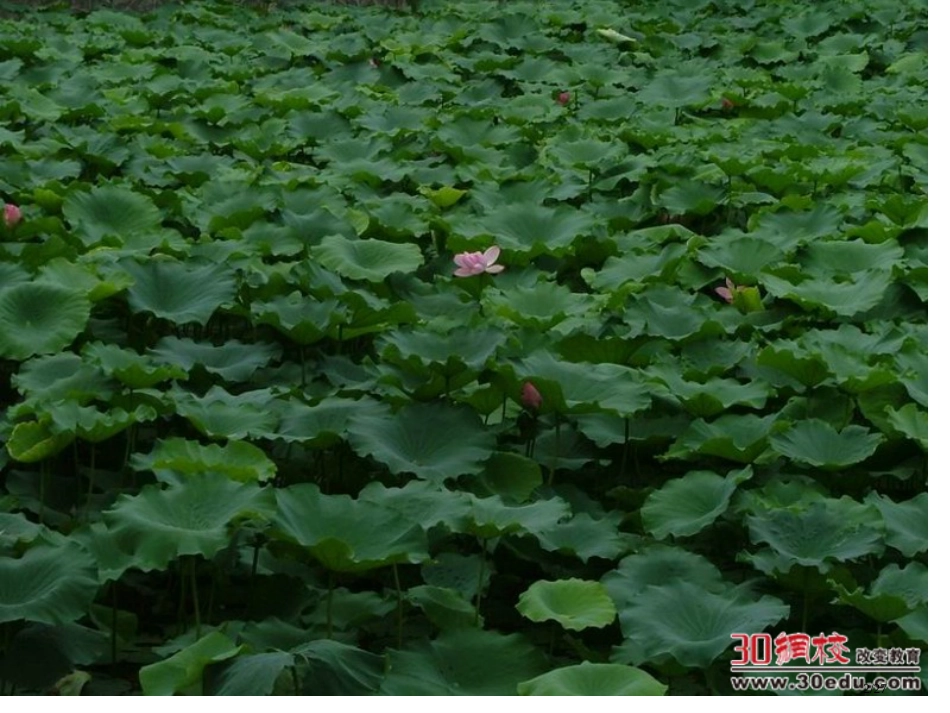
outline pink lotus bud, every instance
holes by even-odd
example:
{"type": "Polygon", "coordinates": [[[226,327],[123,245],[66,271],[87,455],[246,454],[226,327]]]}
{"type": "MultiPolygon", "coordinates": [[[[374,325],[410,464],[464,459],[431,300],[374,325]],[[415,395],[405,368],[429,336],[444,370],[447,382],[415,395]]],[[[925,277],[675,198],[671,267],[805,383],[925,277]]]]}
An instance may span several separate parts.
{"type": "Polygon", "coordinates": [[[8,228],[13,228],[22,218],[22,213],[19,207],[13,204],[8,203],[4,205],[4,222],[8,228]]]}
{"type": "Polygon", "coordinates": [[[529,381],[524,383],[521,393],[521,399],[523,407],[533,410],[538,410],[541,406],[543,400],[541,395],[537,388],[529,381]]]}
{"type": "Polygon", "coordinates": [[[558,103],[564,106],[568,105],[571,100],[571,95],[569,91],[563,91],[558,95],[557,99],[558,103]]]}
{"type": "Polygon", "coordinates": [[[729,99],[724,97],[721,102],[722,109],[726,111],[732,110],[735,106],[734,102],[729,99]]]}

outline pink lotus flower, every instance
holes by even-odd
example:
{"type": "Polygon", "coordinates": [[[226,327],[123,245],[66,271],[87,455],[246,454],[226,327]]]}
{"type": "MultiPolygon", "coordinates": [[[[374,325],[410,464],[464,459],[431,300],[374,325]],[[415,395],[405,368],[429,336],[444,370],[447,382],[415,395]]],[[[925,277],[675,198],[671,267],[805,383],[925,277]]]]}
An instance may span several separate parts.
{"type": "Polygon", "coordinates": [[[8,203],[4,205],[4,222],[8,228],[13,228],[22,218],[22,213],[20,208],[16,205],[8,203]]]}
{"type": "Polygon", "coordinates": [[[454,261],[458,268],[454,271],[454,276],[465,277],[485,273],[497,274],[504,270],[504,266],[495,264],[500,254],[500,247],[492,246],[483,252],[463,253],[455,256],[454,261]]]}
{"type": "Polygon", "coordinates": [[[539,410],[543,400],[541,395],[537,388],[529,381],[524,383],[521,393],[521,402],[524,407],[533,410],[539,410]]]}
{"type": "Polygon", "coordinates": [[[563,91],[558,95],[557,99],[558,103],[564,106],[568,105],[571,100],[571,95],[569,91],[563,91]]]}
{"type": "Polygon", "coordinates": [[[722,298],[726,302],[730,304],[733,302],[735,292],[737,288],[728,277],[726,280],[726,285],[715,289],[716,294],[722,298]]]}

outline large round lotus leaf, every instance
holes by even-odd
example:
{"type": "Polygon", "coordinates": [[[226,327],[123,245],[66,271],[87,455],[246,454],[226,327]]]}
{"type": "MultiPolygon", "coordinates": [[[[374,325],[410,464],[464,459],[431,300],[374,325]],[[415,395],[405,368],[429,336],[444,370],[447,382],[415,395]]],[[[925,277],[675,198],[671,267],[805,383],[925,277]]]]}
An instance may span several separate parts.
{"type": "Polygon", "coordinates": [[[928,572],[925,566],[917,562],[910,562],[903,569],[896,564],[887,565],[879,574],[866,593],[859,588],[853,591],[833,581],[829,583],[839,596],[835,603],[847,604],[856,608],[877,622],[893,621],[906,615],[928,601],[928,572]]]}
{"type": "Polygon", "coordinates": [[[504,534],[524,532],[535,534],[550,530],[570,515],[570,505],[558,497],[543,499],[524,505],[508,505],[498,496],[479,498],[470,495],[471,510],[464,525],[464,531],[481,538],[495,538],[504,534]]]}
{"type": "Polygon", "coordinates": [[[377,691],[384,675],[386,660],[383,656],[363,650],[353,645],[326,639],[321,639],[308,642],[293,649],[291,653],[303,661],[301,691],[301,695],[318,696],[349,696],[373,694],[377,691]]]}
{"type": "Polygon", "coordinates": [[[668,688],[643,670],[633,667],[620,664],[594,663],[585,661],[580,664],[556,669],[518,685],[518,695],[583,696],[663,696],[668,688]]]}
{"type": "Polygon", "coordinates": [[[556,358],[548,351],[540,351],[521,361],[514,369],[520,380],[532,380],[540,390],[545,400],[541,407],[582,413],[601,410],[624,416],[631,415],[648,407],[652,403],[650,393],[638,372],[631,368],[615,364],[570,363],[556,358]]]}
{"type": "Polygon", "coordinates": [[[32,282],[17,284],[5,289],[0,289],[0,358],[23,360],[38,354],[48,354],[59,351],[68,346],[85,329],[91,308],[89,301],[82,295],[72,290],[49,283],[32,282]]]}
{"type": "Polygon", "coordinates": [[[302,484],[282,489],[277,492],[277,512],[274,523],[278,533],[306,548],[328,569],[344,572],[362,571],[397,563],[409,562],[418,563],[428,559],[428,542],[425,531],[412,519],[395,510],[370,502],[355,500],[345,495],[325,495],[312,484],[302,484]]]}
{"type": "Polygon", "coordinates": [[[661,489],[650,494],[640,511],[645,529],[658,539],[671,535],[678,537],[693,535],[709,525],[728,508],[730,499],[738,484],[752,477],[751,467],[738,471],[733,471],[725,478],[710,471],[696,471],[666,483],[661,489]]]}
{"type": "Polygon", "coordinates": [[[637,94],[638,101],[648,105],[655,105],[678,108],[705,103],[708,99],[714,82],[710,77],[689,71],[685,66],[681,68],[662,70],[645,86],[637,94]]]}
{"type": "Polygon", "coordinates": [[[189,372],[198,364],[208,372],[221,376],[225,381],[238,382],[247,381],[256,371],[280,356],[281,350],[277,344],[247,343],[232,340],[219,344],[201,342],[175,337],[164,337],[148,354],[154,358],[189,372]]]}
{"type": "Polygon", "coordinates": [[[390,667],[379,691],[384,695],[448,695],[461,696],[484,695],[515,695],[518,684],[537,676],[545,670],[545,662],[542,654],[518,634],[508,635],[473,628],[446,632],[434,641],[424,641],[407,650],[389,651],[390,667]]]}
{"type": "Polygon", "coordinates": [[[187,372],[176,365],[162,364],[147,356],[141,355],[131,349],[123,348],[115,344],[107,344],[100,342],[88,344],[83,350],[83,356],[100,367],[103,371],[131,388],[147,388],[172,379],[187,379],[187,372]]]}
{"type": "Polygon", "coordinates": [[[694,420],[681,434],[662,458],[697,460],[709,455],[744,464],[753,463],[767,447],[767,436],[777,416],[773,415],[761,417],[755,414],[726,414],[709,423],[701,419],[694,420]]]}
{"type": "Polygon", "coordinates": [[[154,259],[144,263],[124,262],[124,268],[136,282],[129,290],[129,304],[134,312],[146,311],[179,324],[196,322],[204,326],[218,308],[230,303],[235,298],[236,284],[233,271],[221,264],[194,265],[175,261],[154,259]]]}
{"type": "Polygon", "coordinates": [[[602,628],[613,622],[617,614],[614,604],[603,585],[598,582],[573,579],[553,581],[536,581],[522,594],[516,607],[520,613],[532,621],[539,622],[554,620],[566,629],[578,631],[588,628],[602,628]]]}
{"type": "Polygon", "coordinates": [[[133,566],[145,571],[165,568],[171,560],[184,555],[201,555],[208,559],[229,545],[233,525],[240,520],[267,518],[273,512],[272,493],[252,483],[240,484],[221,474],[198,475],[164,489],[148,485],[136,496],[122,495],[104,516],[120,548],[136,557],[133,566]]]}
{"type": "Polygon", "coordinates": [[[482,304],[486,309],[520,325],[528,325],[546,331],[571,316],[582,317],[598,306],[598,300],[589,295],[575,293],[566,287],[548,282],[541,282],[528,286],[522,286],[503,291],[492,291],[483,297],[482,304]]]}
{"type": "Polygon", "coordinates": [[[481,617],[477,615],[477,609],[456,589],[426,585],[421,585],[409,589],[406,593],[406,600],[415,606],[420,607],[431,622],[441,630],[446,630],[464,628],[481,625],[481,617]]]}
{"type": "Polygon", "coordinates": [[[393,243],[372,239],[351,240],[339,235],[332,235],[325,238],[320,245],[312,250],[312,255],[321,265],[345,277],[353,279],[363,279],[373,282],[380,282],[393,273],[402,272],[412,272],[423,264],[422,254],[417,245],[405,243],[393,243]]]}
{"type": "Polygon", "coordinates": [[[73,440],[74,435],[67,432],[53,432],[48,424],[35,421],[29,421],[16,424],[6,444],[7,453],[15,460],[25,463],[32,463],[41,461],[54,455],[59,452],[73,440]]]}
{"type": "Polygon", "coordinates": [[[344,437],[350,420],[357,415],[384,417],[389,413],[387,406],[373,399],[364,397],[358,400],[346,398],[329,397],[312,406],[297,400],[279,402],[280,421],[276,434],[282,440],[301,443],[317,447],[329,447],[344,437]]]}
{"type": "Polygon", "coordinates": [[[446,489],[429,481],[413,480],[400,487],[387,488],[378,481],[370,482],[359,495],[360,502],[371,502],[399,512],[427,530],[443,524],[454,532],[462,532],[467,519],[471,513],[470,494],[446,489]]]}
{"type": "Polygon", "coordinates": [[[682,367],[664,366],[650,369],[649,375],[667,387],[672,395],[680,402],[690,414],[702,417],[715,416],[727,408],[735,406],[747,406],[757,410],[762,409],[774,390],[763,381],[740,382],[734,379],[707,377],[702,382],[684,380],[681,375],[682,367]]]}
{"type": "Polygon", "coordinates": [[[733,632],[758,633],[788,617],[789,606],[770,596],[753,599],[747,588],[731,587],[719,592],[712,592],[691,581],[673,581],[660,586],[649,586],[620,610],[621,628],[627,640],[612,656],[615,662],[637,665],[649,661],[660,661],[670,656],[687,668],[706,668],[724,652],[734,645],[733,632]]]}
{"type": "Polygon", "coordinates": [[[8,556],[0,557],[0,623],[22,620],[59,624],[71,622],[85,615],[99,587],[92,560],[86,552],[77,545],[65,542],[55,547],[43,545],[29,549],[19,558],[8,556]]]}
{"type": "Polygon", "coordinates": [[[806,510],[763,509],[747,519],[750,538],[753,543],[765,543],[769,547],[753,555],[750,560],[759,570],[767,573],[786,572],[795,564],[805,567],[816,567],[823,572],[828,571],[832,561],[848,561],[883,549],[882,535],[883,525],[879,513],[872,507],[858,504],[846,497],[839,500],[824,499],[811,504],[806,510]]]}
{"type": "Polygon", "coordinates": [[[144,695],[172,695],[185,692],[201,692],[201,683],[206,667],[214,663],[225,661],[241,653],[244,647],[235,645],[231,638],[218,631],[213,631],[165,660],[142,667],[139,672],[139,678],[144,695]]]}
{"type": "Polygon", "coordinates": [[[886,496],[872,492],[865,501],[873,505],[882,515],[886,529],[885,542],[888,546],[896,548],[906,557],[911,557],[928,549],[928,493],[922,493],[907,501],[896,503],[886,496]]]}
{"type": "Polygon", "coordinates": [[[263,482],[270,480],[276,475],[277,467],[262,450],[252,444],[242,441],[229,441],[223,446],[211,444],[207,445],[181,438],[172,438],[157,442],[149,455],[139,454],[132,455],[131,465],[138,470],[148,469],[158,473],[169,471],[177,474],[190,475],[212,472],[221,473],[238,482],[258,481],[263,482]]]}
{"type": "Polygon", "coordinates": [[[161,217],[159,211],[148,197],[124,187],[106,185],[93,188],[87,192],[75,192],[68,196],[63,205],[63,213],[73,231],[87,246],[91,246],[108,237],[125,240],[132,236],[159,231],[161,217]]]}
{"type": "Polygon", "coordinates": [[[573,555],[586,562],[593,557],[614,560],[622,554],[632,549],[629,540],[631,536],[620,533],[619,526],[624,517],[623,513],[613,512],[597,519],[585,512],[580,512],[565,522],[560,522],[549,528],[534,534],[542,548],[549,551],[573,555]]]}
{"type": "Polygon", "coordinates": [[[698,252],[697,259],[704,264],[713,267],[719,267],[730,274],[737,275],[756,276],[763,267],[776,264],[783,255],[783,250],[770,243],[741,233],[739,238],[711,241],[698,252]]]}
{"type": "Polygon", "coordinates": [[[883,299],[886,291],[892,281],[890,270],[869,270],[852,275],[852,282],[837,282],[831,277],[805,279],[795,284],[767,273],[761,274],[761,282],[768,292],[777,298],[786,298],[808,307],[813,306],[824,307],[842,316],[851,317],[874,307],[883,299]]]}
{"type": "MultiPolygon", "coordinates": [[[[443,334],[416,329],[392,332],[380,338],[381,353],[386,360],[413,365],[423,373],[434,365],[447,365],[455,361],[455,370],[459,372],[467,368],[481,370],[487,361],[507,339],[504,333],[493,329],[482,329],[475,331],[468,328],[463,328],[443,334]]],[[[447,368],[444,373],[453,372],[447,368]]]]}
{"type": "Polygon", "coordinates": [[[393,473],[413,473],[421,478],[441,483],[448,479],[479,472],[481,468],[480,464],[492,455],[496,440],[486,429],[474,411],[439,403],[419,403],[405,407],[393,416],[357,415],[351,419],[348,438],[353,449],[363,457],[370,456],[389,467],[393,473]]]}
{"type": "Polygon", "coordinates": [[[131,412],[117,406],[102,412],[94,406],[82,406],[74,401],[65,401],[48,406],[53,429],[59,433],[74,435],[85,441],[96,443],[104,441],[134,424],[145,424],[155,420],[158,414],[154,408],[145,404],[140,404],[131,412]]]}
{"type": "Polygon", "coordinates": [[[109,401],[116,385],[98,369],[87,363],[79,356],[69,351],[53,355],[35,358],[24,364],[18,373],[13,375],[11,380],[14,386],[28,398],[52,402],[64,400],[74,400],[80,403],[86,403],[94,399],[109,401]]]}
{"type": "Polygon", "coordinates": [[[175,391],[169,392],[174,399],[177,413],[190,421],[194,427],[207,436],[216,438],[243,439],[250,437],[271,437],[278,423],[278,415],[270,409],[273,396],[269,391],[261,390],[234,395],[220,387],[214,386],[202,397],[183,391],[175,391]]]}
{"type": "Polygon", "coordinates": [[[872,433],[865,427],[853,425],[845,428],[839,433],[828,422],[818,419],[808,419],[796,423],[786,430],[771,436],[770,441],[773,448],[780,453],[796,461],[831,470],[838,469],[861,462],[871,456],[884,438],[880,433],[872,433]]]}
{"type": "Polygon", "coordinates": [[[663,545],[654,545],[640,553],[628,556],[621,561],[616,569],[603,576],[602,582],[617,605],[621,609],[627,606],[651,585],[661,585],[678,581],[688,581],[696,583],[711,591],[715,591],[723,586],[721,573],[710,561],[701,556],[680,548],[663,545]]]}
{"type": "Polygon", "coordinates": [[[269,696],[273,694],[278,677],[294,663],[294,656],[286,650],[235,657],[214,666],[209,670],[206,694],[225,696],[269,696]]]}
{"type": "Polygon", "coordinates": [[[289,294],[278,296],[266,301],[256,302],[251,307],[252,318],[255,324],[266,324],[276,328],[299,344],[308,345],[316,342],[330,334],[335,334],[337,326],[346,321],[345,309],[338,300],[321,299],[305,296],[298,291],[294,291],[289,294]]]}
{"type": "MultiPolygon", "coordinates": [[[[554,208],[535,203],[514,203],[497,208],[486,218],[474,219],[467,217],[450,221],[454,230],[469,239],[490,236],[502,249],[502,262],[505,262],[506,250],[525,253],[531,256],[546,254],[562,255],[576,239],[591,233],[595,223],[594,219],[587,214],[563,207],[554,208]]],[[[459,242],[450,239],[449,244],[451,248],[461,251],[468,247],[467,243],[459,242]]]]}

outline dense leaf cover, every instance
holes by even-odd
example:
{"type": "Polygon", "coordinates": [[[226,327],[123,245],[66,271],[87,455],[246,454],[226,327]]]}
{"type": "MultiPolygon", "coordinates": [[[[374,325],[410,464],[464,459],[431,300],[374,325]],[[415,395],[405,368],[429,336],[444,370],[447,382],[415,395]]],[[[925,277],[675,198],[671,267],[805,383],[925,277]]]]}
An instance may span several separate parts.
{"type": "Polygon", "coordinates": [[[927,17],[919,1],[563,0],[547,2],[431,1],[414,12],[313,3],[259,9],[227,3],[169,3],[148,14],[45,11],[0,20],[0,196],[6,206],[0,244],[0,676],[4,691],[174,694],[728,694],[734,633],[839,633],[855,648],[927,647],[927,17]]]}

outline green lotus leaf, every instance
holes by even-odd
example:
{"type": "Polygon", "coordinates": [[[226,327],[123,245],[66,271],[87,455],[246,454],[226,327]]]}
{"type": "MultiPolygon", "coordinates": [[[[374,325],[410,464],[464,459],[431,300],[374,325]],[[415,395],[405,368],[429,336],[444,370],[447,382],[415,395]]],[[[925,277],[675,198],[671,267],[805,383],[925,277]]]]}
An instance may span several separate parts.
{"type": "Polygon", "coordinates": [[[795,343],[783,341],[768,346],[759,353],[757,364],[769,370],[773,369],[795,380],[791,384],[797,383],[805,386],[817,386],[826,380],[832,373],[828,365],[820,355],[804,349],[795,343]]]}
{"type": "Polygon", "coordinates": [[[440,208],[447,208],[453,206],[465,195],[467,191],[454,188],[450,186],[444,186],[437,189],[433,189],[425,187],[420,187],[420,193],[426,196],[435,205],[440,208]]]}
{"type": "Polygon", "coordinates": [[[46,527],[28,520],[23,514],[1,512],[0,517],[0,548],[7,552],[13,546],[22,543],[28,544],[47,532],[46,527]]]}
{"type": "Polygon", "coordinates": [[[477,614],[475,607],[456,589],[426,585],[410,588],[406,593],[406,600],[415,606],[420,607],[430,621],[442,631],[462,628],[466,628],[480,625],[481,619],[477,614]]]}
{"type": "Polygon", "coordinates": [[[413,272],[423,264],[422,254],[417,246],[409,244],[399,244],[373,239],[350,240],[340,235],[330,235],[324,239],[320,245],[312,250],[313,257],[326,268],[348,278],[373,282],[380,282],[393,273],[413,272]]]}
{"type": "Polygon", "coordinates": [[[502,292],[493,290],[482,297],[483,307],[520,325],[532,326],[542,330],[550,329],[570,316],[581,317],[592,311],[596,305],[596,300],[589,295],[577,294],[565,287],[552,283],[543,282],[527,287],[520,287],[502,292]]]}
{"type": "Polygon", "coordinates": [[[532,621],[539,622],[554,620],[566,629],[578,631],[588,628],[603,628],[615,620],[617,613],[615,606],[603,585],[598,582],[573,578],[564,580],[550,581],[536,581],[522,594],[516,607],[521,614],[532,621]]]}
{"type": "Polygon", "coordinates": [[[707,266],[721,268],[731,274],[747,278],[757,276],[763,268],[780,262],[784,254],[780,248],[762,239],[745,235],[727,240],[716,240],[703,247],[697,254],[697,259],[707,266]]]}
{"type": "Polygon", "coordinates": [[[878,243],[867,243],[861,240],[818,241],[809,245],[801,265],[812,274],[849,274],[867,270],[890,269],[900,261],[904,254],[903,248],[894,240],[878,243]]]}
{"type": "Polygon", "coordinates": [[[696,181],[680,182],[657,195],[657,204],[673,215],[708,215],[727,199],[728,194],[725,188],[710,185],[696,181]]]}
{"type": "Polygon", "coordinates": [[[518,695],[545,696],[604,696],[608,695],[625,696],[663,696],[669,688],[641,669],[620,664],[596,663],[585,661],[580,664],[556,669],[518,685],[518,695]]]}
{"type": "Polygon", "coordinates": [[[88,554],[76,544],[65,542],[55,546],[40,545],[29,549],[19,558],[8,556],[0,557],[0,623],[23,620],[55,624],[65,624],[76,620],[85,615],[99,588],[93,563],[88,554]]]}
{"type": "Polygon", "coordinates": [[[599,410],[607,411],[622,416],[629,416],[649,407],[652,402],[649,392],[641,376],[634,369],[615,364],[568,363],[557,359],[548,351],[540,351],[523,360],[515,368],[519,380],[531,380],[540,390],[544,398],[543,409],[583,413],[599,410]]]}
{"type": "Polygon", "coordinates": [[[144,695],[173,695],[180,693],[202,692],[202,680],[205,670],[209,665],[227,660],[239,655],[244,647],[235,645],[231,638],[218,631],[214,631],[165,660],[142,667],[139,672],[139,679],[144,695]]]}
{"type": "Polygon", "coordinates": [[[650,375],[668,387],[672,395],[678,399],[690,414],[705,417],[714,416],[727,408],[738,405],[761,409],[773,392],[769,385],[762,381],[743,383],[736,380],[708,377],[702,382],[684,380],[680,375],[681,369],[663,366],[650,370],[650,375]]]}
{"type": "Polygon", "coordinates": [[[303,443],[316,447],[330,447],[346,436],[348,426],[352,418],[358,415],[369,417],[384,418],[390,412],[381,402],[365,397],[358,400],[347,398],[329,397],[312,406],[293,399],[285,403],[280,402],[280,422],[276,432],[277,437],[285,441],[303,443]]]}
{"type": "Polygon", "coordinates": [[[354,450],[364,457],[371,456],[391,469],[393,473],[412,473],[421,478],[438,483],[466,474],[474,474],[481,470],[480,464],[491,455],[495,439],[484,428],[474,411],[442,404],[429,403],[408,405],[392,416],[356,415],[350,421],[348,439],[354,450]]]}
{"type": "Polygon", "coordinates": [[[912,640],[928,642],[928,606],[922,606],[905,616],[900,618],[896,623],[912,640]]]}
{"type": "Polygon", "coordinates": [[[765,543],[769,549],[760,551],[749,558],[755,567],[766,573],[788,572],[792,565],[817,568],[822,572],[828,571],[832,561],[849,561],[865,555],[883,551],[882,526],[879,513],[870,506],[861,505],[847,498],[837,500],[821,499],[800,510],[768,509],[749,516],[746,521],[752,543],[765,543]]]}
{"type": "Polygon", "coordinates": [[[905,388],[912,399],[924,407],[928,406],[928,361],[926,349],[904,349],[897,357],[898,364],[902,372],[899,381],[905,388]]]}
{"type": "Polygon", "coordinates": [[[920,444],[926,451],[927,447],[928,425],[928,413],[919,409],[913,404],[909,403],[897,410],[890,406],[886,409],[891,425],[899,432],[920,444]]]}
{"type": "Polygon", "coordinates": [[[796,284],[766,273],[761,276],[761,282],[771,295],[781,298],[787,298],[806,306],[817,306],[824,307],[844,317],[850,317],[874,307],[880,303],[892,281],[890,270],[870,270],[850,274],[852,282],[836,282],[829,278],[807,278],[796,284]]]}
{"type": "Polygon", "coordinates": [[[713,307],[709,301],[704,299],[700,302],[700,297],[666,285],[651,285],[648,289],[641,293],[624,315],[624,321],[631,326],[630,336],[639,336],[643,333],[676,341],[686,340],[695,337],[704,325],[713,315],[713,307]]]}
{"type": "Polygon", "coordinates": [[[599,271],[585,278],[590,286],[599,291],[606,292],[616,290],[631,282],[636,283],[671,280],[680,266],[686,253],[686,246],[672,243],[654,251],[644,252],[632,251],[619,256],[609,257],[599,271]]]}
{"type": "Polygon", "coordinates": [[[621,628],[626,638],[623,645],[612,656],[615,662],[637,665],[649,661],[660,661],[670,656],[686,668],[705,668],[733,645],[732,633],[758,633],[788,617],[790,606],[769,595],[755,600],[746,587],[730,587],[718,592],[712,592],[691,581],[675,581],[660,586],[650,585],[620,611],[621,628]]]}
{"type": "Polygon", "coordinates": [[[238,656],[210,667],[208,674],[208,685],[205,693],[223,696],[268,696],[273,694],[278,678],[295,663],[293,654],[283,651],[238,656]]]}
{"type": "Polygon", "coordinates": [[[325,495],[314,485],[302,484],[277,491],[277,512],[274,523],[278,533],[306,548],[328,569],[341,572],[358,572],[403,562],[419,563],[428,559],[428,545],[426,534],[415,520],[395,510],[368,501],[356,500],[344,495],[325,495]]]}
{"type": "Polygon", "coordinates": [[[508,506],[500,497],[477,498],[470,495],[471,512],[466,517],[464,531],[481,538],[495,538],[505,534],[526,532],[532,534],[547,531],[569,516],[570,508],[568,504],[559,498],[538,501],[525,505],[508,506]]]}
{"type": "Polygon", "coordinates": [[[298,344],[307,345],[315,343],[329,334],[336,332],[336,328],[346,320],[343,304],[335,300],[319,300],[304,296],[298,291],[294,291],[289,294],[279,296],[265,302],[258,302],[253,305],[251,311],[254,323],[274,326],[298,344]]]}
{"type": "Polygon", "coordinates": [[[260,448],[243,441],[229,441],[223,446],[202,444],[182,438],[169,438],[157,442],[150,454],[134,454],[130,461],[133,468],[153,471],[160,475],[166,471],[187,476],[209,472],[221,473],[238,482],[258,481],[265,482],[274,478],[277,472],[277,467],[260,448]]]}
{"type": "Polygon", "coordinates": [[[484,470],[477,481],[485,490],[487,494],[496,495],[514,502],[523,503],[527,501],[535,490],[542,485],[543,479],[540,466],[535,460],[513,453],[496,453],[486,462],[484,470]]]}
{"type": "Polygon", "coordinates": [[[131,238],[160,232],[161,213],[147,196],[125,187],[112,185],[94,187],[87,192],[73,192],[64,200],[63,213],[73,231],[88,248],[108,238],[114,239],[121,245],[131,238]]]}
{"type": "Polygon", "coordinates": [[[188,419],[196,429],[208,437],[227,439],[241,439],[259,437],[271,437],[278,423],[278,415],[267,409],[273,398],[267,391],[246,392],[236,397],[219,387],[212,387],[202,398],[183,391],[171,392],[178,414],[188,419]]]}
{"type": "Polygon", "coordinates": [[[109,402],[116,385],[99,370],[75,354],[69,352],[35,358],[25,363],[11,379],[14,386],[31,401],[51,402],[71,400],[84,404],[96,399],[109,402]]]}
{"type": "Polygon", "coordinates": [[[157,419],[158,414],[154,408],[145,404],[140,404],[131,412],[119,407],[101,411],[93,406],[81,406],[72,400],[51,405],[48,409],[51,421],[51,427],[60,434],[70,434],[88,442],[97,443],[104,441],[121,432],[134,424],[146,424],[157,419]]]}
{"type": "Polygon", "coordinates": [[[718,591],[724,586],[721,573],[709,560],[683,549],[664,545],[654,545],[641,552],[624,558],[619,564],[617,569],[607,573],[602,579],[603,584],[619,609],[623,609],[629,605],[651,585],[662,585],[678,581],[691,581],[710,591],[718,591]]]}
{"type": "Polygon", "coordinates": [[[134,566],[145,571],[165,568],[172,559],[187,555],[200,555],[209,559],[229,545],[234,525],[242,520],[268,518],[273,511],[272,493],[252,483],[238,483],[219,473],[209,473],[194,476],[163,489],[156,486],[146,486],[135,496],[121,495],[112,508],[103,514],[119,549],[134,556],[134,566]]]}
{"type": "Polygon", "coordinates": [[[885,542],[888,546],[896,548],[906,557],[911,557],[928,550],[928,493],[921,493],[908,500],[898,503],[893,502],[889,497],[872,492],[865,501],[875,507],[881,514],[886,529],[885,542]]]}
{"type": "Polygon", "coordinates": [[[387,488],[377,481],[366,486],[358,497],[361,502],[370,502],[394,510],[428,530],[439,525],[444,525],[454,532],[461,532],[467,517],[471,514],[470,494],[448,490],[432,482],[414,480],[399,488],[387,488]]]}
{"type": "Polygon", "coordinates": [[[698,74],[687,73],[685,66],[681,71],[661,70],[637,95],[638,101],[644,104],[679,108],[696,105],[703,104],[708,100],[714,82],[708,77],[698,74]]]}
{"type": "Polygon", "coordinates": [[[292,653],[304,660],[301,694],[316,696],[348,696],[373,694],[377,691],[383,678],[386,661],[384,657],[358,648],[352,645],[326,639],[320,639],[303,644],[293,649],[292,653]]]}
{"type": "Polygon", "coordinates": [[[213,263],[201,266],[165,260],[152,260],[143,264],[126,263],[125,268],[135,281],[135,285],[129,289],[129,304],[134,312],[146,311],[179,324],[194,322],[205,325],[217,309],[231,302],[235,298],[236,284],[232,271],[225,266],[213,263]]]}
{"type": "Polygon", "coordinates": [[[83,355],[101,368],[103,372],[115,378],[123,384],[132,388],[148,388],[167,380],[187,378],[187,372],[178,365],[160,364],[148,356],[140,355],[132,350],[123,348],[115,344],[107,344],[100,342],[88,344],[83,350],[83,355]]]}
{"type": "Polygon", "coordinates": [[[163,337],[149,353],[150,357],[188,372],[192,371],[197,365],[229,382],[247,382],[255,372],[280,356],[280,350],[277,344],[247,343],[232,340],[219,344],[215,344],[174,337],[163,337]]]}
{"type": "Polygon", "coordinates": [[[506,340],[504,332],[492,329],[472,330],[464,327],[442,334],[430,331],[412,330],[401,330],[384,335],[379,339],[380,351],[386,360],[409,365],[423,373],[433,368],[446,375],[458,374],[467,369],[482,370],[506,340]]]}
{"type": "Polygon", "coordinates": [[[44,460],[58,453],[74,440],[74,434],[67,432],[55,432],[51,429],[50,424],[36,421],[29,421],[16,424],[10,437],[6,444],[6,449],[12,459],[25,463],[32,463],[44,460]]]}
{"type": "Polygon", "coordinates": [[[770,443],[776,451],[798,462],[802,462],[825,469],[834,470],[858,463],[870,457],[885,438],[880,434],[872,433],[866,427],[851,425],[838,432],[825,421],[817,419],[807,419],[796,423],[785,430],[771,436],[770,443]]]}
{"type": "Polygon", "coordinates": [[[534,533],[541,547],[546,550],[575,556],[585,562],[594,557],[612,560],[632,548],[628,540],[620,531],[619,527],[623,517],[622,513],[612,513],[596,519],[586,512],[580,512],[566,522],[560,522],[549,528],[534,533]]]}
{"type": "Polygon", "coordinates": [[[834,581],[830,582],[831,586],[838,595],[835,603],[846,604],[856,608],[877,622],[887,622],[899,619],[927,602],[927,568],[916,562],[910,562],[903,569],[896,564],[887,565],[879,574],[866,593],[860,588],[853,591],[834,581]]]}
{"type": "MultiPolygon", "coordinates": [[[[505,250],[526,253],[530,256],[545,254],[562,255],[576,239],[590,234],[595,220],[586,214],[562,207],[552,208],[536,203],[506,205],[496,209],[486,218],[477,221],[457,219],[453,223],[453,228],[471,240],[480,237],[490,236],[501,248],[504,262],[505,250]]],[[[458,251],[470,249],[468,244],[456,243],[450,239],[449,246],[458,251]]]]}
{"type": "Polygon", "coordinates": [[[84,296],[72,290],[45,282],[18,283],[6,289],[0,288],[0,358],[23,360],[38,354],[50,354],[61,350],[70,345],[85,328],[90,315],[91,304],[84,296]]]}
{"type": "Polygon", "coordinates": [[[744,464],[752,463],[766,450],[768,443],[767,437],[777,416],[760,417],[753,414],[736,415],[727,414],[709,423],[702,420],[693,421],[687,429],[681,434],[663,457],[693,460],[709,455],[744,464]]]}
{"type": "Polygon", "coordinates": [[[80,695],[79,691],[87,681],[82,681],[75,667],[94,664],[108,654],[109,642],[108,636],[103,632],[90,629],[75,623],[53,626],[45,624],[28,623],[16,628],[16,633],[10,637],[0,667],[6,680],[15,685],[27,689],[56,691],[56,695],[80,695]]]}
{"type": "Polygon", "coordinates": [[[738,484],[752,477],[751,467],[738,471],[732,471],[724,478],[710,471],[693,471],[682,477],[667,482],[661,489],[650,494],[641,510],[644,528],[659,540],[669,535],[681,537],[695,534],[714,522],[728,508],[730,499],[738,484]]]}
{"type": "Polygon", "coordinates": [[[755,220],[750,220],[751,234],[779,248],[784,252],[792,250],[801,244],[810,244],[816,241],[824,240],[842,230],[843,216],[839,209],[824,201],[814,210],[799,212],[780,212],[759,214],[755,220]]]}
{"type": "Polygon", "coordinates": [[[390,668],[379,691],[384,695],[514,695],[519,683],[541,674],[545,669],[544,656],[520,635],[503,635],[496,632],[473,629],[463,629],[443,633],[435,640],[418,643],[408,650],[390,651],[390,668]]]}

